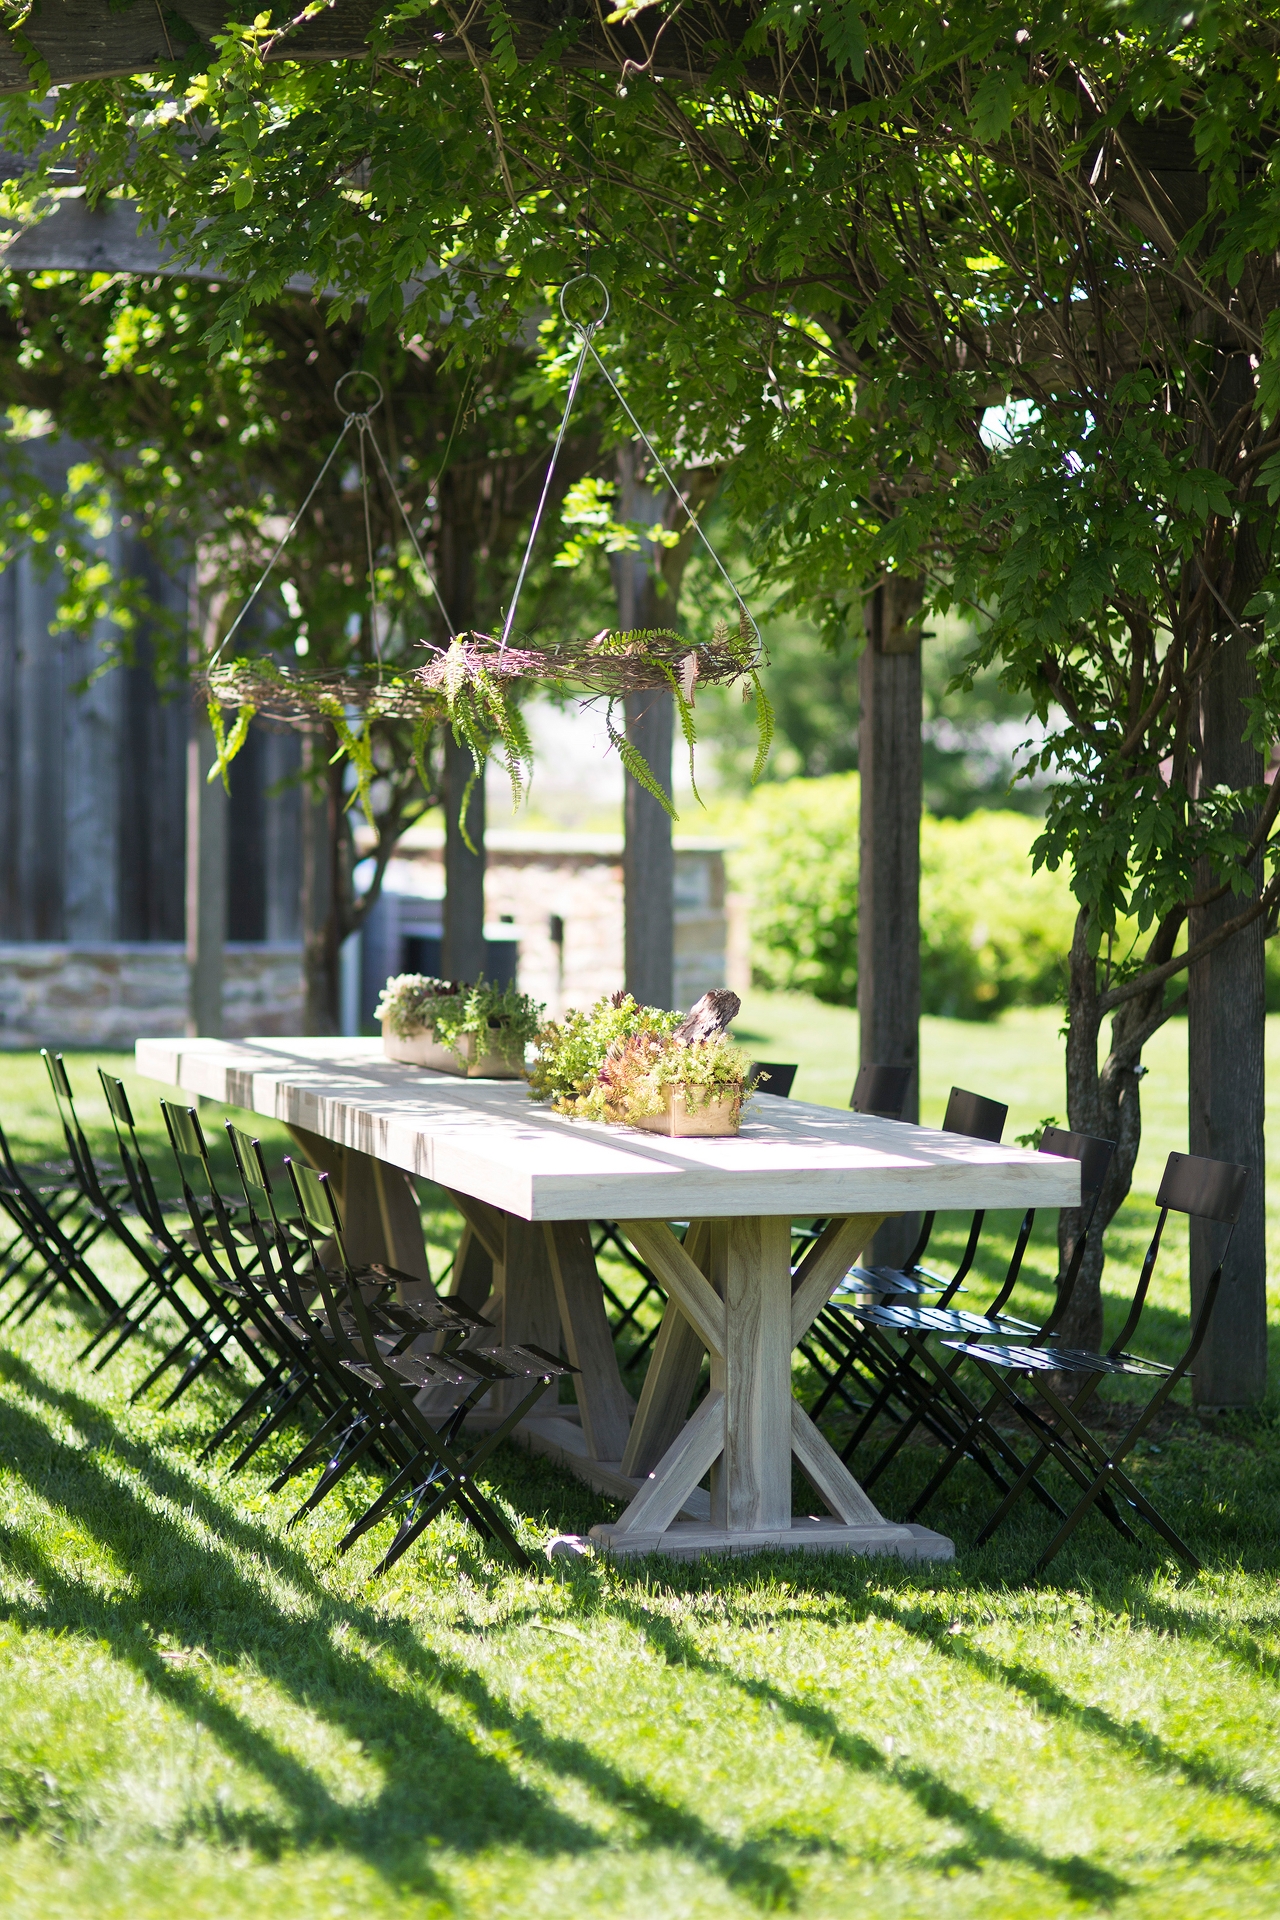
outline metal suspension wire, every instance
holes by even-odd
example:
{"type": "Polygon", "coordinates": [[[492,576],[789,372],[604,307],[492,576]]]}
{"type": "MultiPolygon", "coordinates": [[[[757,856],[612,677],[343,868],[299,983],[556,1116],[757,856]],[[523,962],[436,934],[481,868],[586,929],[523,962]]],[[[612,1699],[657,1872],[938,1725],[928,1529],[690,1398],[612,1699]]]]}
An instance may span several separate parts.
{"type": "Polygon", "coordinates": [[[228,631],[210,659],[208,671],[213,670],[265,586],[287,544],[300,523],[353,425],[358,433],[362,499],[366,541],[370,605],[371,637],[376,664],[381,665],[381,642],[378,629],[378,604],[370,509],[366,438],[372,448],[451,639],[457,636],[399,492],[372,427],[371,416],[384,401],[384,391],[376,376],[355,368],[339,378],[334,387],[334,402],[345,416],[342,428],[309,490],[228,631]],[[366,379],[377,388],[377,397],[364,409],[346,409],[340,398],[341,387],[352,378],[366,379]]]}
{"type": "Polygon", "coordinates": [[[687,502],[665,464],[637,419],[605,363],[589,339],[584,343],[584,352],[589,354],[603,375],[634,429],[682,508],[690,525],[733,595],[742,616],[747,622],[760,645],[759,628],[740,591],[728,573],[704,531],[697,516],[687,502]]]}
{"type": "Polygon", "coordinates": [[[347,417],[331,450],[306,497],[274,551],[262,574],[254,586],[232,625],[211,658],[210,668],[214,668],[245,618],[272,572],[281,554],[305,513],[345,439],[352,422],[352,416],[347,417]]]}
{"type": "Polygon", "coordinates": [[[554,474],[575,401],[590,344],[590,332],[607,317],[608,305],[600,322],[592,323],[585,336],[583,346],[573,373],[560,426],[548,466],[542,490],[500,637],[499,652],[505,652],[508,643],[535,542],[549,495],[554,474]]]}
{"type": "Polygon", "coordinates": [[[762,648],[759,628],[741,593],[724,566],[685,497],[632,410],[594,344],[594,337],[607,321],[611,305],[607,287],[594,272],[585,271],[566,282],[559,292],[560,311],[567,324],[574,328],[582,343],[567,395],[564,411],[508,610],[503,625],[498,651],[505,652],[561,450],[588,356],[599,369],[637,435],[681,507],[687,519],[734,598],[741,616],[754,636],[757,662],[762,648]],[[604,297],[604,310],[596,320],[583,322],[572,319],[564,303],[567,292],[586,281],[593,281],[604,297]]]}

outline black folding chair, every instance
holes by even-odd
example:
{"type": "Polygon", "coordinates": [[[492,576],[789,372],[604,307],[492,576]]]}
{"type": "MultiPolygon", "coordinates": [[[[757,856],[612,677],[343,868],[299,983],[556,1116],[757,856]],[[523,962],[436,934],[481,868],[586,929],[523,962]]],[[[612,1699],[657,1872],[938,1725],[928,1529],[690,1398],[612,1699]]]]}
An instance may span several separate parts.
{"type": "Polygon", "coordinates": [[[237,1230],[217,1182],[197,1112],[165,1103],[165,1116],[179,1171],[194,1244],[218,1293],[225,1297],[223,1320],[236,1323],[253,1343],[255,1364],[261,1377],[204,1446],[200,1458],[207,1458],[250,1417],[256,1414],[259,1422],[229,1470],[238,1473],[270,1436],[309,1401],[317,1405],[323,1417],[334,1409],[324,1394],[305,1339],[291,1311],[293,1303],[252,1226],[237,1230]]]}
{"type": "Polygon", "coordinates": [[[125,1209],[102,1187],[97,1195],[115,1238],[130,1255],[143,1276],[140,1283],[83,1351],[86,1358],[110,1331],[116,1337],[96,1365],[100,1370],[163,1304],[181,1324],[179,1335],[130,1395],[134,1403],[175,1364],[184,1364],[179,1380],[162,1405],[167,1409],[210,1365],[229,1366],[228,1346],[237,1344],[256,1362],[256,1352],[220,1299],[209,1275],[201,1269],[197,1252],[170,1223],[141,1146],[122,1082],[102,1073],[128,1195],[127,1210],[143,1230],[136,1233],[125,1209]],[[186,1282],[198,1302],[194,1307],[184,1298],[178,1282],[186,1282]]]}
{"type": "Polygon", "coordinates": [[[1171,1152],[1157,1196],[1158,1218],[1124,1327],[1106,1352],[1066,1349],[1056,1345],[1008,1344],[974,1340],[945,1342],[976,1365],[1010,1408],[1020,1415],[1038,1444],[1038,1451],[979,1535],[979,1544],[992,1534],[1049,1457],[1061,1465],[1082,1491],[1035,1566],[1038,1575],[1053,1559],[1095,1504],[1126,1538],[1134,1537],[1125,1515],[1108,1510],[1113,1498],[1146,1520],[1191,1569],[1200,1570],[1200,1561],[1121,1466],[1193,1363],[1204,1339],[1222,1281],[1224,1264],[1251,1174],[1246,1167],[1171,1152]],[[1218,1262],[1206,1285],[1183,1352],[1173,1366],[1148,1360],[1126,1350],[1142,1316],[1168,1213],[1177,1212],[1226,1227],[1218,1262]],[[1155,1387],[1141,1410],[1116,1441],[1110,1441],[1084,1423],[1083,1414],[1104,1378],[1121,1377],[1155,1387]],[[1011,1378],[1030,1386],[1048,1410],[1047,1418],[1008,1387],[1011,1378]],[[1067,1399],[1060,1383],[1072,1377],[1081,1383],[1073,1398],[1067,1399]]]}
{"type": "Polygon", "coordinates": [[[798,1068],[797,1064],[765,1061],[752,1061],[749,1067],[746,1082],[746,1092],[762,1091],[776,1097],[789,1098],[798,1068]]]}
{"type": "MultiPolygon", "coordinates": [[[[810,1413],[817,1420],[837,1395],[859,1421],[843,1453],[847,1460],[881,1413],[900,1419],[896,1402],[897,1356],[890,1360],[885,1345],[829,1304],[815,1321],[809,1343],[821,1348],[826,1381],[810,1413]],[[861,1397],[869,1388],[871,1401],[861,1397]]],[[[936,1213],[926,1214],[915,1244],[903,1268],[855,1266],[843,1284],[886,1300],[937,1293],[944,1307],[962,1287],[975,1259],[985,1218],[984,1210],[974,1211],[965,1248],[955,1273],[945,1277],[921,1265],[934,1229],[936,1213]]],[[[1007,1115],[1007,1105],[968,1091],[952,1088],[941,1130],[998,1143],[1007,1115]]],[[[948,1441],[954,1436],[937,1434],[948,1441]]]]}
{"type": "Polygon", "coordinates": [[[287,1157],[286,1163],[311,1244],[314,1276],[324,1302],[328,1330],[344,1366],[364,1381],[415,1453],[339,1544],[340,1552],[393,1510],[401,1511],[396,1533],[376,1572],[389,1570],[437,1514],[452,1505],[485,1537],[497,1541],[526,1569],[532,1564],[496,1505],[475,1483],[478,1469],[539,1399],[551,1381],[573,1369],[534,1346],[508,1346],[487,1340],[468,1310],[462,1328],[455,1324],[464,1311],[454,1302],[423,1303],[412,1309],[364,1297],[371,1279],[380,1291],[384,1275],[406,1279],[388,1268],[356,1270],[346,1255],[341,1219],[328,1176],[287,1157]],[[459,1449],[462,1421],[475,1402],[501,1381],[533,1380],[527,1394],[465,1455],[459,1449]],[[461,1389],[463,1398],[450,1417],[446,1434],[437,1431],[415,1402],[418,1392],[441,1384],[461,1389]],[[426,1355],[419,1348],[422,1335],[461,1333],[466,1341],[426,1355]],[[325,1269],[322,1252],[332,1246],[339,1264],[336,1275],[325,1269]]]}
{"type": "Polygon", "coordinates": [[[270,1491],[277,1492],[310,1466],[322,1462],[320,1478],[309,1499],[292,1515],[291,1526],[312,1509],[361,1457],[393,1474],[412,1456],[383,1415],[368,1385],[345,1367],[332,1339],[324,1314],[311,1311],[317,1290],[309,1242],[301,1222],[280,1214],[260,1142],[228,1122],[226,1127],[246,1203],[247,1219],[264,1271],[282,1302],[282,1316],[311,1366],[314,1393],[322,1409],[321,1423],[273,1480],[270,1491]]]}
{"type": "Polygon", "coordinates": [[[860,1067],[849,1102],[850,1109],[856,1112],[897,1121],[901,1119],[910,1085],[913,1070],[909,1067],[891,1066],[867,1062],[860,1067]]]}
{"type": "Polygon", "coordinates": [[[15,1230],[5,1245],[0,1286],[17,1288],[0,1321],[0,1326],[15,1318],[24,1324],[60,1284],[79,1305],[89,1305],[109,1316],[115,1309],[115,1298],[86,1260],[87,1252],[105,1229],[105,1220],[84,1202],[78,1179],[70,1187],[60,1179],[51,1179],[46,1186],[38,1180],[39,1170],[19,1164],[4,1133],[0,1128],[0,1206],[15,1230]]]}
{"type": "Polygon", "coordinates": [[[143,1273],[134,1291],[119,1303],[79,1356],[83,1361],[105,1341],[111,1341],[94,1366],[99,1372],[132,1336],[141,1332],[160,1306],[166,1308],[185,1326],[187,1338],[201,1340],[200,1317],[178,1291],[177,1281],[187,1276],[187,1254],[175,1241],[147,1159],[141,1145],[123,1082],[99,1067],[99,1077],[111,1116],[120,1166],[126,1183],[128,1221],[136,1220],[144,1231],[137,1235],[125,1220],[125,1207],[114,1209],[120,1224],[115,1236],[143,1273]]]}
{"type": "MultiPolygon", "coordinates": [[[[921,1424],[952,1443],[943,1463],[911,1511],[913,1518],[966,1452],[1003,1492],[1023,1470],[1023,1463],[1010,1441],[974,1402],[957,1377],[962,1363],[958,1357],[942,1363],[932,1352],[929,1341],[939,1336],[984,1337],[1005,1335],[1037,1344],[1050,1338],[1066,1307],[1082,1261],[1087,1234],[1113,1151],[1113,1144],[1052,1127],[1045,1130],[1039,1151],[1081,1162],[1083,1226],[1051,1314],[1042,1326],[1004,1313],[1018,1279],[1035,1217],[1034,1209],[1027,1209],[1019,1228],[1005,1277],[987,1311],[980,1315],[943,1304],[910,1304],[902,1300],[866,1301],[856,1283],[847,1293],[834,1295],[831,1306],[846,1313],[883,1348],[890,1367],[867,1421],[855,1438],[862,1439],[873,1415],[892,1394],[903,1409],[895,1433],[872,1464],[859,1471],[863,1486],[870,1488],[921,1424]]],[[[1052,1496],[1034,1479],[1030,1489],[1043,1504],[1061,1513],[1052,1496]]]]}

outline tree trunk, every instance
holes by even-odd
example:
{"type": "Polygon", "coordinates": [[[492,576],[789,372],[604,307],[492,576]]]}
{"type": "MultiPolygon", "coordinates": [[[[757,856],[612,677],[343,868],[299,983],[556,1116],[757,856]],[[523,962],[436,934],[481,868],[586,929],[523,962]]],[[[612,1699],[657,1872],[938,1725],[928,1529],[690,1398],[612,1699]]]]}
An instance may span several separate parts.
{"type": "MultiPolygon", "coordinates": [[[[1264,1039],[1265,1035],[1264,925],[1261,918],[1189,968],[1188,982],[1189,1147],[1192,1153],[1249,1166],[1252,1177],[1211,1322],[1193,1372],[1193,1398],[1204,1411],[1256,1404],[1265,1394],[1267,1349],[1265,1275],[1264,1039]]],[[[1249,635],[1239,632],[1219,642],[1214,669],[1201,694],[1198,784],[1201,792],[1225,784],[1238,788],[1259,783],[1264,775],[1261,755],[1242,737],[1246,717],[1243,702],[1256,692],[1256,675],[1249,659],[1249,635]]],[[[1197,1308],[1221,1249],[1223,1229],[1215,1223],[1191,1222],[1191,1300],[1197,1308]]],[[[1193,944],[1241,909],[1242,896],[1231,894],[1189,914],[1189,940],[1193,944]]],[[[1196,878],[1201,892],[1221,881],[1204,862],[1196,878]]],[[[1240,822],[1247,833],[1257,821],[1252,814],[1240,822]]],[[[1255,886],[1263,879],[1255,865],[1255,886]]]]}
{"type": "MultiPolygon", "coordinates": [[[[1104,1231],[1130,1192],[1141,1136],[1140,1084],[1146,1070],[1141,1063],[1142,1046],[1166,1019],[1162,986],[1121,1004],[1113,1016],[1110,1051],[1099,1069],[1098,1048],[1103,1019],[1098,961],[1088,947],[1089,915],[1083,907],[1077,915],[1069,965],[1066,1067],[1068,1117],[1070,1128],[1113,1143],[1115,1149],[1094,1215],[1088,1244],[1067,1310],[1059,1326],[1063,1346],[1097,1349],[1103,1337],[1102,1273],[1104,1264],[1104,1231]]],[[[1183,918],[1176,912],[1157,928],[1145,956],[1147,965],[1158,966],[1170,959],[1183,918]]],[[[1060,1272],[1067,1270],[1082,1222],[1078,1210],[1062,1210],[1059,1219],[1060,1272]]]]}
{"type": "MultiPolygon", "coordinates": [[[[893,577],[875,591],[869,610],[867,641],[860,661],[858,983],[860,1062],[910,1067],[912,1075],[903,1117],[919,1118],[920,931],[919,925],[922,695],[920,618],[922,582],[893,577]]],[[[887,1223],[875,1236],[870,1257],[877,1263],[899,1264],[907,1255],[918,1231],[917,1216],[909,1215],[887,1223]]]]}
{"type": "Polygon", "coordinates": [[[340,842],[345,830],[342,814],[343,763],[329,765],[334,745],[327,729],[303,734],[302,845],[302,887],[301,914],[303,938],[304,1032],[315,1035],[335,1034],[340,1026],[340,952],[344,929],[341,923],[340,842]]]}

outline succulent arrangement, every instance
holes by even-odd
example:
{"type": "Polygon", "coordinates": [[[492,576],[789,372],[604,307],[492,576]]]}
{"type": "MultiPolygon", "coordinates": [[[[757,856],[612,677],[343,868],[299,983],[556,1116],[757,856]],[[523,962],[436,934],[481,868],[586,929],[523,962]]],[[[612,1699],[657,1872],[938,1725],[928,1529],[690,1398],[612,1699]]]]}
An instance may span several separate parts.
{"type": "Polygon", "coordinates": [[[499,1056],[509,1071],[523,1070],[525,1048],[541,1031],[545,1008],[513,987],[502,987],[482,979],[471,985],[418,974],[404,974],[388,978],[375,1009],[385,1035],[403,1043],[427,1036],[454,1058],[464,1070],[473,1070],[491,1056],[499,1056]]]}
{"type": "Polygon", "coordinates": [[[705,996],[687,1015],[639,1005],[629,993],[606,996],[585,1012],[570,1012],[561,1023],[547,1023],[538,1034],[536,1056],[530,1075],[532,1095],[565,1115],[670,1132],[737,1132],[750,1059],[729,1037],[727,1026],[739,1009],[738,997],[722,989],[705,996]]]}

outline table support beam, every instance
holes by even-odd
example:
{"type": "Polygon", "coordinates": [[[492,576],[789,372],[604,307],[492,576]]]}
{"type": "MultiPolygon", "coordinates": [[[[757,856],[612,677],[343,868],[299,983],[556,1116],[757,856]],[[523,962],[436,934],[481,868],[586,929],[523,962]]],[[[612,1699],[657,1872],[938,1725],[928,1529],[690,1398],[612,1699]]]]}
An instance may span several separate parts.
{"type": "Polygon", "coordinates": [[[577,1370],[574,1385],[589,1456],[600,1461],[618,1462],[625,1452],[632,1412],[621,1378],[587,1223],[583,1222],[546,1223],[544,1235],[557,1302],[565,1353],[577,1370]]]}
{"type": "Polygon", "coordinates": [[[679,1513],[685,1501],[720,1456],[725,1444],[725,1406],[723,1394],[714,1390],[706,1396],[618,1520],[609,1530],[611,1538],[650,1534],[656,1541],[679,1513]]]}
{"type": "Polygon", "coordinates": [[[711,1280],[724,1305],[724,1347],[711,1355],[711,1388],[725,1397],[725,1441],[723,1453],[711,1473],[711,1524],[742,1532],[789,1525],[791,1514],[791,1337],[790,1223],[784,1218],[765,1216],[713,1222],[711,1233],[711,1280]]]}
{"type": "MultiPolygon", "coordinates": [[[[685,1423],[701,1371],[705,1344],[675,1300],[669,1299],[646,1374],[621,1466],[626,1475],[644,1475],[653,1470],[685,1423]]],[[[684,1250],[700,1269],[705,1269],[710,1240],[709,1222],[692,1222],[685,1236],[684,1250]]]]}

